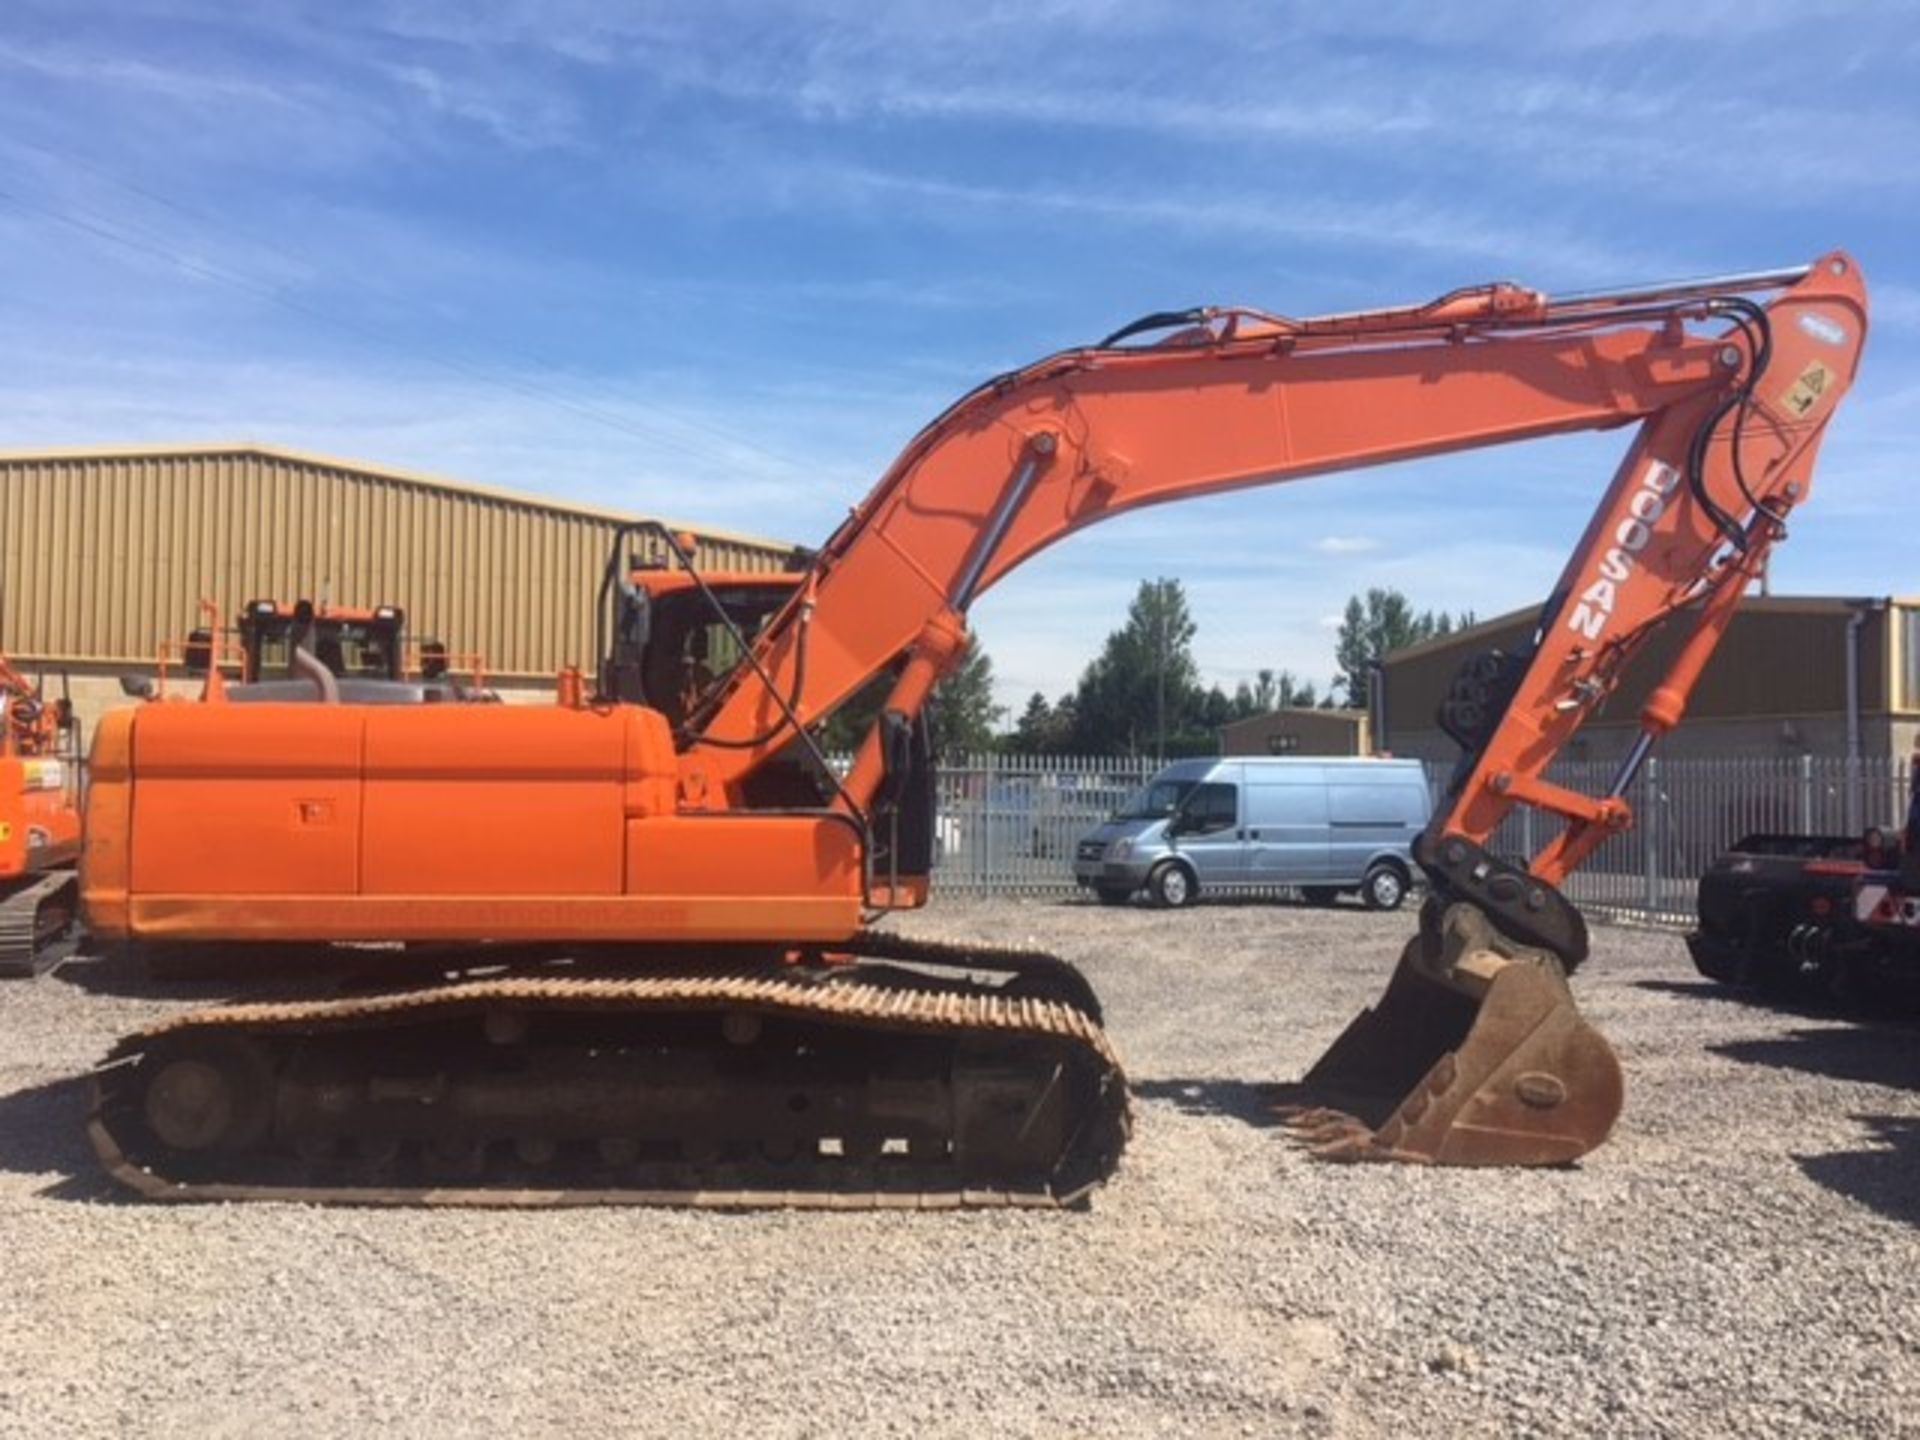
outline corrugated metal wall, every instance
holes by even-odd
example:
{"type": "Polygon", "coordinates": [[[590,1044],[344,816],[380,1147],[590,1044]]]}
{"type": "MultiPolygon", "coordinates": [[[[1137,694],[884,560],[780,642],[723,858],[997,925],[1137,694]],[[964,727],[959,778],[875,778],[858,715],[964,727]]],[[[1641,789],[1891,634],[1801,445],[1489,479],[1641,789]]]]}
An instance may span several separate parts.
{"type": "MultiPolygon", "coordinates": [[[[593,600],[617,519],[272,452],[237,451],[0,458],[0,650],[30,661],[145,662],[196,623],[200,598],[215,599],[229,615],[249,598],[328,598],[338,605],[396,604],[406,608],[413,633],[440,637],[456,652],[479,652],[493,675],[545,677],[565,663],[593,664],[593,600]]],[[[698,561],[703,569],[770,570],[781,566],[788,547],[702,535],[698,561]]]]}
{"type": "MultiPolygon", "coordinates": [[[[1692,719],[1839,713],[1846,709],[1846,650],[1850,609],[1844,601],[1784,598],[1749,600],[1736,616],[1700,680],[1687,711],[1692,719]]],[[[1498,622],[1454,642],[1425,646],[1386,663],[1391,730],[1426,729],[1460,665],[1470,653],[1495,646],[1511,650],[1526,643],[1536,621],[1532,613],[1498,622]]],[[[1631,663],[1604,711],[1605,720],[1634,720],[1651,687],[1664,675],[1688,633],[1685,618],[1665,627],[1631,663]]],[[[1866,714],[1897,709],[1903,698],[1889,673],[1892,653],[1888,611],[1871,611],[1861,627],[1861,707],[1866,714]]],[[[1894,616],[1911,613],[1895,601],[1894,616]]]]}

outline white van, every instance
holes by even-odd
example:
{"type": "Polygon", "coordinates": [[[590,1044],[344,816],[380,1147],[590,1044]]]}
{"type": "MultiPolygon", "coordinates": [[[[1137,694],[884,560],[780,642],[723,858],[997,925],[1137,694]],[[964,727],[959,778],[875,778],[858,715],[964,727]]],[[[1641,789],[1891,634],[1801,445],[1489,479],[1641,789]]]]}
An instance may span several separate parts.
{"type": "Polygon", "coordinates": [[[1181,760],[1160,771],[1107,823],[1077,843],[1074,866],[1076,880],[1105,903],[1120,904],[1142,889],[1159,906],[1183,907],[1208,888],[1293,887],[1315,903],[1330,903],[1343,893],[1357,893],[1370,908],[1392,910],[1402,903],[1413,881],[1410,844],[1428,823],[1432,801],[1420,761],[1361,758],[1253,758],[1181,760]]]}

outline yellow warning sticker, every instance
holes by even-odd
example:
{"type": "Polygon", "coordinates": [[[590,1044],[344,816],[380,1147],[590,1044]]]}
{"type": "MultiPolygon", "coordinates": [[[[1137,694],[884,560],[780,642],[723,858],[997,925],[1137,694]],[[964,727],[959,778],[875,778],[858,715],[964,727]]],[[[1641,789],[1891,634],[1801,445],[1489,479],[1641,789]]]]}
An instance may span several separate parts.
{"type": "Polygon", "coordinates": [[[1832,389],[1833,373],[1824,363],[1816,360],[1809,363],[1795,382],[1781,397],[1782,405],[1796,418],[1804,417],[1832,389]]]}

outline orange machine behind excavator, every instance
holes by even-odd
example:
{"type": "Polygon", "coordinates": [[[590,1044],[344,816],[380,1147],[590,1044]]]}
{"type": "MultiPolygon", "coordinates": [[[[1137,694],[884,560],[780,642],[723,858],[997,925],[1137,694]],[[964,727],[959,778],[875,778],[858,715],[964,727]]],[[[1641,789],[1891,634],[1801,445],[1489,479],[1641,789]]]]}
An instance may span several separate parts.
{"type": "Polygon", "coordinates": [[[49,944],[69,930],[77,914],[79,897],[74,868],[81,849],[79,733],[71,705],[65,698],[48,698],[42,685],[30,681],[0,655],[0,976],[23,979],[37,974],[50,960],[49,944]]]}
{"type": "Polygon", "coordinates": [[[200,699],[228,699],[229,678],[244,688],[247,703],[376,697],[381,704],[486,697],[485,662],[477,654],[454,654],[443,641],[410,633],[405,610],[387,603],[370,607],[340,606],[327,601],[254,599],[244,603],[229,625],[215,601],[201,600],[202,621],[181,640],[162,644],[155,680],[123,680],[123,689],[142,698],[170,698],[170,682],[180,673],[203,680],[200,699]]]}
{"type": "Polygon", "coordinates": [[[1522,653],[1479,656],[1462,670],[1440,718],[1464,749],[1445,802],[1416,849],[1431,895],[1384,1001],[1349,1028],[1307,1079],[1331,1104],[1295,1115],[1326,1156],[1489,1164],[1563,1163],[1603,1141],[1623,1103],[1618,1060],[1575,1010],[1565,978],[1588,953],[1584,923],[1557,886],[1597,846],[1632,823],[1626,792],[1651,745],[1674,724],[1734,609],[1810,488],[1818,440],[1855,375],[1868,320],[1862,276],[1837,252],[1806,267],[1554,299],[1507,283],[1462,290],[1423,306],[1294,320],[1240,308],[1163,313],[980,386],[922,431],[800,574],[730,598],[702,579],[670,534],[656,534],[680,571],[637,573],[622,534],[601,578],[599,673],[564,677],[556,707],[156,706],[108,718],[95,739],[84,886],[93,929],[143,945],[232,947],[264,970],[294,947],[348,946],[363,968],[428,964],[441,974],[379,994],[202,1012],[127,1039],[100,1075],[91,1131],[113,1173],[151,1196],[522,1202],[625,1200],[734,1204],[1064,1203],[1081,1197],[1116,1165],[1129,1125],[1125,1085],[1084,978],[1046,954],[911,942],[865,928],[877,914],[926,902],[934,846],[929,694],[962,654],[971,602],[1016,566],[1077,529],[1150,504],[1509,441],[1632,424],[1638,429],[1522,653]],[[1644,711],[1642,736],[1606,793],[1588,797],[1546,780],[1547,767],[1659,625],[1691,630],[1644,711]],[[886,700],[846,774],[827,764],[814,732],[821,720],[876,683],[886,700]],[[1489,848],[1515,805],[1556,818],[1557,837],[1524,864],[1489,848]]]}

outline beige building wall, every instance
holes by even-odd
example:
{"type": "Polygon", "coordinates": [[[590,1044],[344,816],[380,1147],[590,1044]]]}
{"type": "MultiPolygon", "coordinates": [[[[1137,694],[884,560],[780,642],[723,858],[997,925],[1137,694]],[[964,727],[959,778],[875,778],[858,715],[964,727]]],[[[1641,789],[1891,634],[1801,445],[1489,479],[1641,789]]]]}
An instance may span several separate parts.
{"type": "Polygon", "coordinates": [[[1231,723],[1221,728],[1221,754],[1229,756],[1278,755],[1321,756],[1349,756],[1370,754],[1368,717],[1356,711],[1309,708],[1286,708],[1231,723]]]}
{"type": "MultiPolygon", "coordinates": [[[[1681,727],[1661,741],[1659,754],[1673,756],[1845,755],[1847,748],[1847,660],[1850,621],[1858,614],[1860,729],[1863,755],[1906,755],[1920,719],[1920,603],[1899,599],[1859,601],[1836,597],[1755,597],[1744,604],[1702,676],[1681,727]]],[[[1385,663],[1387,716],[1385,744],[1394,754],[1451,760],[1459,747],[1435,726],[1434,714],[1461,662],[1480,650],[1523,646],[1533,631],[1537,611],[1527,609],[1391,655],[1385,663]]],[[[1624,754],[1637,735],[1639,710],[1686,638],[1684,619],[1655,637],[1627,669],[1620,686],[1568,747],[1566,759],[1612,760],[1624,754]]]]}
{"type": "MultiPolygon", "coordinates": [[[[594,664],[594,597],[616,527],[642,517],[255,444],[105,450],[0,452],[0,649],[28,669],[64,670],[84,716],[121,701],[117,675],[150,672],[163,643],[179,641],[199,620],[200,600],[214,600],[227,620],[247,599],[324,599],[343,606],[399,605],[414,636],[443,639],[456,654],[478,654],[498,687],[519,695],[550,695],[552,674],[566,664],[594,664]]],[[[676,524],[696,536],[701,569],[757,572],[782,569],[793,547],[783,542],[676,524]]]]}

